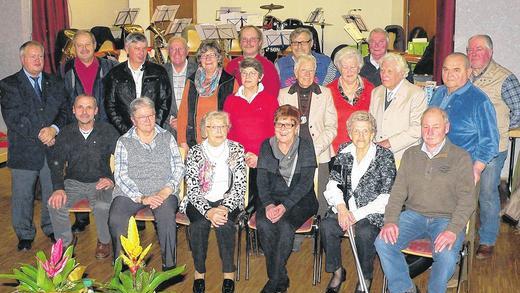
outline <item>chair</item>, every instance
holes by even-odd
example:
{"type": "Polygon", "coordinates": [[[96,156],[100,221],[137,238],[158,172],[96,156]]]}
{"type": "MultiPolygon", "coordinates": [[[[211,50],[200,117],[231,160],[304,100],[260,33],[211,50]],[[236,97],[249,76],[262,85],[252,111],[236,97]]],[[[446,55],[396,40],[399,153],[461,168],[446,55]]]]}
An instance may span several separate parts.
{"type": "MultiPolygon", "coordinates": [[[[319,241],[319,225],[320,217],[316,215],[308,219],[301,227],[296,230],[295,234],[310,235],[314,238],[313,249],[313,278],[312,283],[314,287],[319,282],[318,277],[318,261],[319,257],[318,253],[319,241]]],[[[245,279],[248,280],[250,271],[250,259],[251,247],[255,246],[256,253],[258,256],[258,238],[256,224],[256,211],[251,216],[244,218],[244,226],[246,230],[246,274],[245,279]],[[254,233],[255,245],[250,234],[254,233]]],[[[314,189],[317,197],[318,195],[318,170],[316,169],[314,177],[314,189]]]]}

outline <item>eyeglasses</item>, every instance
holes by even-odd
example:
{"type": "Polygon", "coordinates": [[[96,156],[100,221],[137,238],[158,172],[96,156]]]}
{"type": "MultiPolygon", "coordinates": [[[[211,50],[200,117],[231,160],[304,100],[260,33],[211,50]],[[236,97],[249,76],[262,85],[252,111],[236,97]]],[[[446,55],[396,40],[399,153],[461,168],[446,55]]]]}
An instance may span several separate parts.
{"type": "Polygon", "coordinates": [[[296,126],[295,125],[294,123],[287,123],[275,122],[275,128],[282,129],[290,129],[296,126]]]}
{"type": "Polygon", "coordinates": [[[258,43],[260,39],[258,38],[244,38],[239,42],[244,43],[258,43]]]}
{"type": "Polygon", "coordinates": [[[256,71],[242,71],[240,72],[241,76],[248,77],[255,77],[259,75],[260,74],[256,71]]]}
{"type": "Polygon", "coordinates": [[[213,53],[208,53],[206,54],[200,55],[200,59],[202,60],[209,59],[213,59],[217,57],[217,54],[213,53]]]}
{"type": "Polygon", "coordinates": [[[310,43],[312,41],[310,40],[306,41],[291,41],[291,46],[296,46],[294,47],[306,45],[310,43]]]}
{"type": "Polygon", "coordinates": [[[475,48],[467,48],[466,51],[468,55],[475,53],[480,53],[484,51],[486,49],[482,47],[477,47],[475,48]]]}
{"type": "Polygon", "coordinates": [[[171,52],[185,52],[186,50],[187,49],[183,47],[173,48],[175,47],[170,47],[169,50],[171,52]]]}
{"type": "Polygon", "coordinates": [[[155,113],[150,115],[144,116],[136,116],[135,119],[139,121],[144,121],[142,122],[149,120],[155,120],[155,113]]]}
{"type": "Polygon", "coordinates": [[[209,129],[213,131],[223,131],[228,129],[228,126],[226,125],[215,125],[211,126],[205,126],[209,129]]]}

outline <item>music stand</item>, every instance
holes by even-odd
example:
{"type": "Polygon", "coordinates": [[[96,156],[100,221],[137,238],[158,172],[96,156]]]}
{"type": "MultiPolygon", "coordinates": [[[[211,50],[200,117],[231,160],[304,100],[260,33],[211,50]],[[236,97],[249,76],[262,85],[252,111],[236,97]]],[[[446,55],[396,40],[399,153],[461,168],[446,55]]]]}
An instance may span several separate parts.
{"type": "Polygon", "coordinates": [[[241,7],[220,7],[220,8],[216,10],[216,16],[215,20],[218,21],[220,21],[220,17],[222,13],[223,14],[234,12],[241,12],[241,7]]]}
{"type": "Polygon", "coordinates": [[[365,38],[360,31],[356,25],[352,22],[349,22],[345,24],[344,29],[351,38],[356,42],[356,46],[359,51],[360,48],[360,42],[361,44],[364,40],[365,42],[365,38]]]}
{"type": "Polygon", "coordinates": [[[324,14],[323,8],[317,8],[313,11],[311,11],[305,23],[314,24],[321,22],[324,14]]]}
{"type": "Polygon", "coordinates": [[[355,14],[348,14],[346,15],[342,15],[343,20],[348,23],[353,23],[356,25],[360,32],[368,32],[368,29],[361,15],[355,14]]]}
{"type": "Polygon", "coordinates": [[[263,48],[268,47],[286,47],[290,45],[290,35],[293,30],[283,29],[285,30],[267,30],[263,31],[263,48]]]}
{"type": "Polygon", "coordinates": [[[151,19],[151,22],[160,22],[173,21],[178,10],[180,6],[181,5],[161,5],[157,6],[153,15],[151,19]]]}
{"type": "Polygon", "coordinates": [[[117,15],[113,26],[121,26],[121,27],[127,24],[133,24],[135,21],[136,17],[138,14],[140,9],[138,8],[130,8],[128,9],[119,11],[117,15]]]}
{"type": "Polygon", "coordinates": [[[220,15],[221,21],[221,23],[230,23],[236,26],[237,31],[241,31],[239,30],[245,25],[261,25],[262,20],[258,14],[249,13],[235,12],[230,12],[232,13],[228,13],[222,14],[220,15]]]}
{"type": "MultiPolygon", "coordinates": [[[[202,41],[203,40],[209,39],[220,40],[230,40],[238,38],[238,34],[235,25],[229,23],[225,24],[217,24],[219,25],[211,24],[199,24],[194,26],[202,41]]],[[[229,50],[231,47],[231,42],[229,42],[229,50]]]]}
{"type": "Polygon", "coordinates": [[[174,19],[169,25],[165,32],[166,35],[171,34],[175,36],[180,36],[183,30],[192,22],[192,18],[183,18],[181,19],[174,19]]]}

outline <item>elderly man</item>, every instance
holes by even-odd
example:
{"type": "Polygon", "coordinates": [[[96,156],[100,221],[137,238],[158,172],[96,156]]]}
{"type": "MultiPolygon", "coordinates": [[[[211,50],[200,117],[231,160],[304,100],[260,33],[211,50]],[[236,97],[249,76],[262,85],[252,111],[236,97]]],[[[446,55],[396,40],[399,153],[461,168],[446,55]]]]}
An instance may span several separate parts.
{"type": "Polygon", "coordinates": [[[95,119],[98,112],[96,97],[85,95],[78,95],[75,100],[73,107],[73,112],[77,121],[64,127],[58,136],[54,148],[50,167],[54,191],[48,201],[51,220],[56,238],[62,239],[65,246],[74,243],[69,218],[69,208],[80,199],[87,198],[93,211],[96,222],[98,240],[94,257],[101,259],[110,256],[110,236],[108,228],[108,214],[112,197],[112,190],[114,185],[110,165],[110,158],[114,151],[119,134],[111,124],[95,119]]]}
{"type": "Polygon", "coordinates": [[[450,129],[450,124],[447,113],[439,108],[428,108],[421,119],[422,145],[409,148],[404,154],[385,210],[384,225],[375,244],[385,274],[387,278],[390,292],[416,292],[417,290],[410,277],[408,267],[401,250],[407,247],[411,240],[429,238],[433,243],[433,263],[428,286],[428,292],[445,292],[449,278],[453,275],[465,234],[465,226],[475,208],[474,189],[471,158],[467,152],[453,144],[446,136],[450,129]]]}
{"type": "Polygon", "coordinates": [[[264,87],[264,90],[273,97],[278,97],[280,86],[280,79],[277,71],[273,63],[268,59],[261,55],[263,36],[262,31],[255,26],[247,25],[240,30],[239,37],[240,47],[242,50],[242,56],[232,59],[225,68],[225,71],[234,76],[239,85],[242,85],[241,75],[239,68],[239,64],[244,58],[249,57],[257,59],[262,65],[264,74],[261,81],[264,87]]]}
{"type": "Polygon", "coordinates": [[[452,53],[445,58],[442,71],[442,77],[444,84],[435,91],[430,104],[444,109],[448,112],[452,127],[449,136],[453,143],[463,148],[470,153],[474,163],[473,168],[475,183],[481,179],[479,196],[481,225],[479,232],[481,237],[480,258],[487,257],[491,254],[498,231],[499,211],[498,182],[503,163],[505,159],[505,150],[502,156],[499,152],[499,134],[497,126],[497,118],[495,109],[486,94],[469,81],[471,70],[468,58],[463,53],[452,53]]]}
{"type": "Polygon", "coordinates": [[[132,126],[132,120],[129,111],[129,105],[134,99],[145,96],[151,99],[155,103],[156,123],[160,126],[164,126],[169,116],[172,99],[170,83],[165,69],[161,66],[146,60],[147,54],[147,41],[145,36],[140,33],[130,33],[125,40],[125,49],[128,54],[128,61],[120,64],[113,68],[105,78],[105,109],[110,122],[114,125],[121,135],[127,132],[132,126]]]}
{"type": "MultiPolygon", "coordinates": [[[[96,46],[96,41],[94,35],[90,32],[81,30],[76,32],[73,39],[73,43],[76,54],[76,57],[65,64],[63,79],[70,101],[73,102],[77,96],[84,94],[94,96],[96,100],[97,105],[99,105],[96,117],[99,120],[108,122],[108,118],[104,106],[104,88],[103,79],[114,66],[118,63],[108,59],[94,57],[94,53],[96,46]]],[[[89,222],[89,217],[88,213],[76,213],[76,220],[71,230],[76,233],[84,231],[89,222]]]]}
{"type": "Polygon", "coordinates": [[[481,178],[479,199],[480,207],[480,223],[479,234],[480,243],[476,255],[477,259],[484,259],[490,257],[499,232],[499,222],[500,200],[497,187],[500,183],[500,176],[507,154],[510,128],[520,127],[520,84],[516,76],[507,69],[498,64],[492,59],[493,53],[493,44],[491,38],[487,35],[475,35],[468,40],[467,52],[472,72],[470,78],[474,85],[486,93],[495,108],[499,135],[499,152],[497,157],[493,158],[482,173],[481,178]]]}
{"type": "Polygon", "coordinates": [[[36,231],[33,225],[34,188],[36,180],[39,176],[42,192],[41,221],[41,227],[44,233],[54,242],[54,235],[46,203],[52,191],[52,185],[48,163],[49,147],[55,143],[55,137],[59,130],[66,125],[68,116],[66,95],[63,83],[53,76],[42,72],[44,64],[44,48],[39,42],[29,41],[20,46],[20,59],[23,68],[18,72],[0,81],[0,97],[2,114],[8,130],[8,137],[9,145],[7,166],[11,169],[12,197],[12,224],[19,241],[17,250],[30,250],[36,231]]]}
{"type": "Polygon", "coordinates": [[[281,84],[281,88],[289,87],[296,82],[296,78],[294,74],[294,65],[296,60],[302,55],[312,55],[316,60],[316,65],[315,80],[317,84],[324,86],[331,82],[339,76],[339,73],[331,60],[328,56],[311,51],[313,43],[312,33],[307,28],[298,28],[290,33],[290,38],[292,54],[281,58],[276,61],[275,65],[280,77],[281,84]]]}
{"type": "Polygon", "coordinates": [[[377,132],[375,140],[378,144],[391,150],[394,154],[397,165],[398,164],[404,151],[408,148],[419,143],[420,135],[420,118],[427,106],[425,95],[422,89],[405,79],[409,71],[408,65],[403,57],[394,53],[388,53],[380,59],[381,63],[381,69],[380,73],[382,84],[372,91],[370,106],[370,112],[375,118],[377,122],[377,132]]]}
{"type": "Polygon", "coordinates": [[[131,118],[134,125],[127,133],[120,137],[116,145],[114,178],[116,184],[113,193],[113,201],[109,214],[109,226],[115,257],[119,256],[121,249],[120,235],[126,234],[129,218],[142,208],[150,207],[155,218],[161,251],[163,270],[171,269],[176,265],[174,261],[176,242],[175,216],[178,204],[177,196],[184,173],[184,167],[178,147],[174,138],[169,132],[156,125],[155,108],[154,103],[148,97],[134,99],[130,104],[131,118]]]}
{"type": "Polygon", "coordinates": [[[186,79],[195,73],[198,66],[195,60],[191,59],[187,59],[188,55],[188,46],[186,40],[181,37],[173,37],[168,40],[169,61],[164,65],[170,81],[172,90],[172,100],[169,115],[165,129],[168,129],[174,136],[176,139],[177,129],[177,115],[183,95],[186,79]]]}

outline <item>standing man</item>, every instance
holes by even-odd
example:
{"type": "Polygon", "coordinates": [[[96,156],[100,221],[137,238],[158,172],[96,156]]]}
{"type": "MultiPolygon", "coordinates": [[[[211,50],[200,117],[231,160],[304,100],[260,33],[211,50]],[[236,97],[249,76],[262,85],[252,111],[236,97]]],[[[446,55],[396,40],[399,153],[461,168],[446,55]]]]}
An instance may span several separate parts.
{"type": "Polygon", "coordinates": [[[113,178],[110,166],[110,158],[114,151],[119,134],[112,125],[106,122],[94,120],[99,111],[95,97],[86,95],[80,95],[75,98],[73,112],[77,121],[65,126],[57,138],[54,148],[50,167],[54,191],[48,201],[50,215],[54,232],[57,238],[62,239],[65,247],[74,243],[69,218],[69,208],[80,199],[87,198],[95,216],[98,240],[95,253],[95,258],[102,259],[110,256],[110,236],[108,226],[108,214],[112,198],[113,178]]]}
{"type": "Polygon", "coordinates": [[[370,106],[369,108],[370,112],[375,118],[377,122],[377,130],[375,141],[380,145],[391,150],[394,154],[396,164],[398,164],[404,151],[411,146],[419,144],[420,136],[420,123],[421,115],[427,107],[425,95],[422,89],[405,79],[409,71],[408,65],[403,57],[394,53],[389,53],[380,59],[381,65],[380,73],[382,84],[372,91],[370,106]]]}
{"type": "Polygon", "coordinates": [[[171,84],[172,94],[171,105],[169,115],[164,126],[164,128],[168,130],[177,138],[177,115],[183,95],[184,88],[186,83],[186,79],[195,73],[198,66],[195,60],[187,59],[189,49],[185,39],[181,37],[173,37],[168,40],[169,63],[168,61],[164,66],[168,75],[168,78],[171,84]]]}
{"type": "Polygon", "coordinates": [[[491,38],[487,35],[476,35],[468,39],[467,52],[472,72],[470,78],[475,86],[487,94],[496,112],[497,124],[499,135],[498,155],[490,161],[481,176],[479,200],[480,206],[480,226],[479,230],[480,242],[476,255],[477,259],[484,259],[490,257],[499,232],[499,223],[500,201],[498,189],[500,182],[500,176],[507,154],[509,142],[509,129],[520,127],[520,84],[516,76],[507,69],[498,64],[492,59],[493,53],[493,44],[491,38]]]}
{"type": "Polygon", "coordinates": [[[165,69],[161,66],[146,60],[147,54],[147,39],[142,33],[130,33],[125,40],[125,49],[128,54],[128,61],[122,63],[114,67],[106,77],[105,92],[105,107],[109,121],[110,121],[122,136],[133,126],[129,109],[130,102],[135,99],[144,96],[149,98],[155,103],[155,123],[162,127],[165,125],[169,116],[171,103],[171,86],[165,69]]]}
{"type": "Polygon", "coordinates": [[[412,240],[427,238],[432,239],[433,264],[428,283],[428,292],[446,292],[447,284],[455,269],[465,235],[465,226],[475,209],[474,188],[470,156],[467,152],[453,144],[445,135],[451,130],[447,113],[438,108],[428,108],[422,117],[421,124],[422,145],[409,148],[404,154],[385,210],[384,225],[375,244],[391,292],[400,292],[414,293],[418,291],[410,277],[407,263],[401,250],[407,247],[412,240]]]}
{"type": "Polygon", "coordinates": [[[20,59],[23,68],[18,72],[0,81],[0,97],[2,114],[8,130],[8,137],[9,145],[7,166],[11,168],[12,180],[12,224],[19,241],[17,250],[30,250],[35,236],[36,230],[33,224],[34,198],[34,187],[39,176],[42,191],[41,218],[41,227],[43,231],[51,240],[55,241],[52,227],[46,203],[52,191],[52,185],[50,172],[48,164],[49,147],[55,144],[55,137],[61,128],[66,125],[68,116],[66,95],[63,83],[53,76],[43,72],[44,60],[44,47],[36,41],[28,41],[20,47],[20,59]]]}
{"type": "MultiPolygon", "coordinates": [[[[96,41],[94,35],[90,32],[81,30],[76,32],[73,39],[73,43],[76,53],[76,57],[65,64],[63,79],[70,103],[74,102],[76,97],[83,94],[94,96],[98,107],[97,115],[96,116],[97,120],[108,122],[108,118],[104,106],[104,88],[103,79],[117,62],[107,59],[98,58],[93,55],[96,47],[96,41]]],[[[76,220],[72,227],[72,232],[76,233],[84,231],[89,222],[89,213],[75,213],[76,220]]]]}
{"type": "Polygon", "coordinates": [[[232,59],[227,65],[225,69],[226,72],[234,76],[239,85],[242,85],[241,74],[240,75],[239,65],[242,60],[247,57],[255,58],[262,64],[264,75],[261,81],[264,86],[264,90],[272,97],[277,98],[280,87],[280,79],[277,71],[273,63],[268,59],[261,55],[263,39],[263,34],[261,30],[255,26],[251,25],[246,25],[240,30],[239,37],[240,47],[242,50],[242,56],[232,59]]]}

